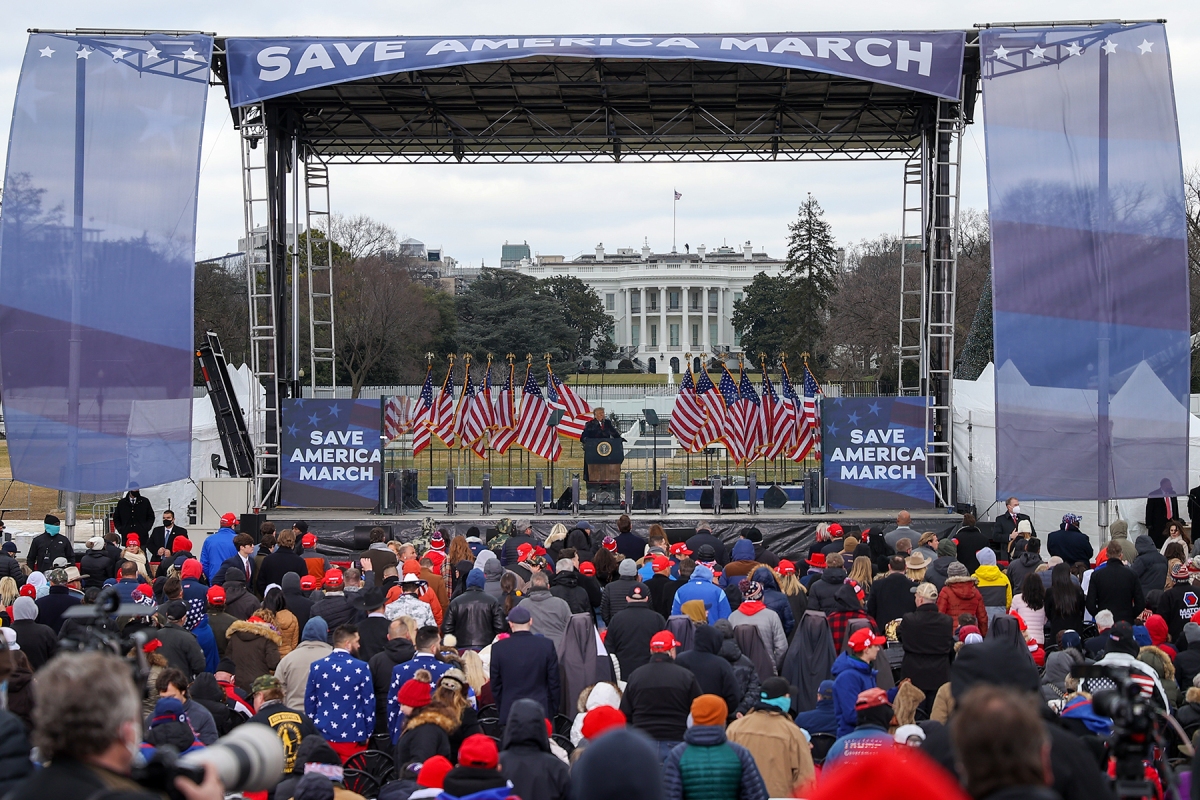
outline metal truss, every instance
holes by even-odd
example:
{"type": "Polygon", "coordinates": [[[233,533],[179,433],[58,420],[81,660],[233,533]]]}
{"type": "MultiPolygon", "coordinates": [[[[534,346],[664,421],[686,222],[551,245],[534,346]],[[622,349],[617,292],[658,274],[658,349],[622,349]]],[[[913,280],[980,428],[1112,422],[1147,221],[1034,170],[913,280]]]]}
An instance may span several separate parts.
{"type": "Polygon", "coordinates": [[[328,166],[309,158],[304,164],[307,254],[307,267],[310,367],[310,384],[313,397],[333,397],[337,385],[333,293],[333,269],[328,166]],[[316,230],[325,234],[321,239],[313,237],[316,230]]]}

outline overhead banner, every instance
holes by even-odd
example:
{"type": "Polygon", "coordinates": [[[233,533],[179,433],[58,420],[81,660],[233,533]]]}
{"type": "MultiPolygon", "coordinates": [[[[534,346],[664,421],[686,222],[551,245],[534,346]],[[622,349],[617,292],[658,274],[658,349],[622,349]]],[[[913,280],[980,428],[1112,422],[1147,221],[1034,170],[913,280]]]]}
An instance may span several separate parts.
{"type": "Polygon", "coordinates": [[[1186,204],[1169,53],[1164,25],[1150,24],[983,30],[981,45],[992,247],[997,447],[997,499],[1084,500],[1174,495],[1187,492],[1190,361],[1186,204]]]}
{"type": "Polygon", "coordinates": [[[19,79],[11,129],[0,220],[0,384],[13,478],[65,491],[109,493],[189,478],[193,371],[193,275],[199,163],[213,40],[204,35],[86,36],[34,34],[29,37],[19,79]]]}
{"type": "Polygon", "coordinates": [[[804,70],[886,84],[951,99],[959,98],[965,38],[963,31],[704,34],[561,36],[557,35],[363,38],[309,37],[236,37],[225,40],[232,105],[237,107],[314,88],[388,74],[544,56],[621,59],[694,60],[754,64],[804,70]]]}
{"type": "Polygon", "coordinates": [[[378,505],[380,477],[382,473],[381,426],[381,405],[378,399],[335,400],[321,399],[289,399],[282,402],[282,433],[281,506],[314,508],[373,508],[378,505]]]}
{"type": "Polygon", "coordinates": [[[932,508],[935,502],[933,487],[926,477],[926,397],[854,397],[850,398],[826,398],[822,404],[822,445],[824,458],[822,462],[827,489],[827,505],[836,510],[865,509],[901,509],[932,508]]]}

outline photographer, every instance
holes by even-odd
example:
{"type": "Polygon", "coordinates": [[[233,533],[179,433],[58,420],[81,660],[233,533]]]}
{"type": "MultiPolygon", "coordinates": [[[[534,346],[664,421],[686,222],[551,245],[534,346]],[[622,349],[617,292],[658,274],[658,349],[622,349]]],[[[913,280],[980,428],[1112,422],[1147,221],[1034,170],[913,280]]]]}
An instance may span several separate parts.
{"type": "MultiPolygon", "coordinates": [[[[121,798],[127,800],[149,800],[160,796],[141,787],[130,778],[133,760],[141,740],[141,704],[126,662],[114,656],[97,652],[60,654],[41,670],[36,681],[33,742],[46,766],[8,795],[11,800],[44,800],[48,798],[121,798]]],[[[222,800],[224,791],[215,769],[209,765],[200,786],[184,778],[176,778],[175,787],[188,800],[222,800]]]]}

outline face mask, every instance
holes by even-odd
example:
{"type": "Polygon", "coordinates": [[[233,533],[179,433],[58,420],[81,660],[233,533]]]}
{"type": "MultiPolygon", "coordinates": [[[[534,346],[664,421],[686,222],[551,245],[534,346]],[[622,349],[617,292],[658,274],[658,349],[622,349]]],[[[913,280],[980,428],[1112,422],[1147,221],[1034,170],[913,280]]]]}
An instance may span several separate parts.
{"type": "Polygon", "coordinates": [[[56,525],[45,525],[45,532],[53,536],[60,534],[60,526],[56,525]]]}
{"type": "Polygon", "coordinates": [[[1012,512],[1014,514],[1019,514],[1021,513],[1021,509],[1019,504],[1014,506],[1013,505],[1012,512]]]}

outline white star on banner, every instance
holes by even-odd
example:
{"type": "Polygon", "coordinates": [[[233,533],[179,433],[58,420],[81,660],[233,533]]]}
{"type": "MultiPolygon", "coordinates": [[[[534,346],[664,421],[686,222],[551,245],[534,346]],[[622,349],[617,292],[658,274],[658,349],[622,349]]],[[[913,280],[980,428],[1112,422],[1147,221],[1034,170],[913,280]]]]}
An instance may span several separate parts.
{"type": "Polygon", "coordinates": [[[150,59],[158,59],[160,51],[152,44],[150,50],[146,51],[145,55],[150,59]]]}
{"type": "Polygon", "coordinates": [[[1151,52],[1151,49],[1154,43],[1151,43],[1144,39],[1142,43],[1138,47],[1141,54],[1146,54],[1151,52]]]}
{"type": "Polygon", "coordinates": [[[1040,46],[1040,43],[1030,50],[1030,55],[1034,58],[1039,59],[1043,59],[1045,54],[1046,50],[1040,46]]]}
{"type": "Polygon", "coordinates": [[[81,58],[86,60],[90,55],[92,51],[85,48],[80,48],[82,49],[76,51],[77,59],[81,58]]]}
{"type": "Polygon", "coordinates": [[[52,55],[55,51],[48,46],[38,51],[41,55],[41,57],[52,57],[52,55]]]}
{"type": "Polygon", "coordinates": [[[120,48],[116,49],[118,50],[113,51],[112,56],[113,62],[118,61],[122,59],[130,51],[126,51],[120,48]]]}
{"type": "Polygon", "coordinates": [[[1008,60],[1008,55],[1010,51],[1001,46],[994,51],[993,55],[997,58],[1005,60],[1008,60]]]}
{"type": "Polygon", "coordinates": [[[182,56],[186,59],[191,60],[195,60],[198,54],[195,50],[190,47],[183,52],[182,56]]]}
{"type": "Polygon", "coordinates": [[[1078,43],[1071,43],[1066,49],[1069,56],[1078,56],[1082,55],[1082,49],[1078,43]]]}
{"type": "Polygon", "coordinates": [[[1102,48],[1107,55],[1112,55],[1117,49],[1118,45],[1110,39],[1106,39],[1104,44],[1102,48]]]}

